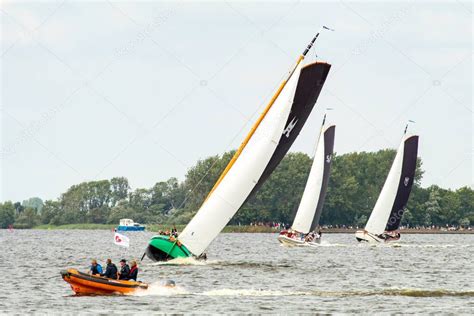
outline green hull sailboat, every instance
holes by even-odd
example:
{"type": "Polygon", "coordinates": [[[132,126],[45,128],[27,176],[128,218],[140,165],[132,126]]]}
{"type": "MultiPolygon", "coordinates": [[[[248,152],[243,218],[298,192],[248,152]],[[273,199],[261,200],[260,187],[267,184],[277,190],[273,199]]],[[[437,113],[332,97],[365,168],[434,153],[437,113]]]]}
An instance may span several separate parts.
{"type": "Polygon", "coordinates": [[[176,239],[172,237],[159,235],[153,237],[149,242],[149,244],[146,250],[146,255],[155,261],[166,261],[171,259],[191,257],[192,255],[190,251],[176,239]]]}
{"type": "Polygon", "coordinates": [[[303,60],[320,33],[318,33],[299,57],[296,64],[281,85],[217,181],[199,210],[177,238],[165,236],[156,236],[151,239],[146,250],[146,256],[155,261],[164,261],[177,258],[190,257],[205,258],[204,251],[217,236],[238,210],[268,177],[280,162],[295,140],[311,111],[321,90],[331,66],[323,62],[315,62],[303,67],[303,60]]]}

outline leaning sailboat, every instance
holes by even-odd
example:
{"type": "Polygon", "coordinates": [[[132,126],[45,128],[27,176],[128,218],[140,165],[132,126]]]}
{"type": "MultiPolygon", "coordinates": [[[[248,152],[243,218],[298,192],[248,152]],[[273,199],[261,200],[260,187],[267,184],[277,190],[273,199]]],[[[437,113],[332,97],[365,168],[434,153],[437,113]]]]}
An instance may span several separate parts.
{"type": "Polygon", "coordinates": [[[292,133],[298,123],[299,131],[310,112],[299,109],[308,104],[307,99],[301,99],[296,104],[297,96],[309,95],[315,101],[314,93],[306,92],[311,84],[316,87],[319,93],[330,69],[330,64],[318,62],[303,67],[303,61],[306,55],[313,45],[319,34],[317,33],[298,60],[269,103],[254,125],[210,192],[200,209],[177,238],[165,236],[154,236],[150,241],[145,253],[149,258],[156,261],[162,261],[181,257],[200,256],[221,231],[252,193],[259,181],[269,169],[273,170],[270,164],[278,165],[283,157],[282,153],[287,151],[296,138],[292,133]],[[302,74],[312,75],[304,80],[302,74]],[[282,141],[285,136],[288,140],[282,141]]]}
{"type": "Polygon", "coordinates": [[[417,160],[418,141],[419,137],[415,135],[406,135],[407,128],[405,128],[405,132],[390,170],[384,185],[364,230],[358,230],[355,234],[356,240],[372,243],[377,243],[395,241],[400,240],[399,226],[408,201],[414,180],[417,160]]]}
{"type": "Polygon", "coordinates": [[[325,126],[325,115],[317,143],[315,155],[302,198],[297,211],[293,224],[289,230],[283,230],[277,238],[283,245],[294,246],[298,246],[316,244],[320,242],[320,232],[315,231],[319,224],[327,190],[330,171],[332,161],[335,135],[335,125],[325,126]]]}

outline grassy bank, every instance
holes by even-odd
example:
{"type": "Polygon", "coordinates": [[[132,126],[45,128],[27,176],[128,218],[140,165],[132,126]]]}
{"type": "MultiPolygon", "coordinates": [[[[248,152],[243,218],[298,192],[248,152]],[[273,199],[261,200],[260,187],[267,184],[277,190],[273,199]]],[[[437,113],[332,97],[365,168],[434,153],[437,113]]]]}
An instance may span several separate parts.
{"type": "MultiPolygon", "coordinates": [[[[67,225],[42,225],[34,227],[34,229],[53,230],[68,230],[72,229],[87,230],[111,230],[117,226],[113,224],[69,224],[67,225]]],[[[276,233],[279,231],[270,227],[262,226],[236,226],[231,225],[224,228],[223,233],[276,233]]],[[[429,229],[404,229],[400,231],[403,234],[474,234],[474,230],[458,230],[452,231],[429,229]]],[[[172,225],[153,224],[155,225],[147,225],[146,230],[151,232],[166,231],[171,229],[172,225]]],[[[322,230],[323,233],[355,233],[355,229],[331,228],[322,230]]],[[[175,225],[179,232],[184,229],[185,225],[175,225]]]]}
{"type": "MultiPolygon", "coordinates": [[[[42,225],[36,226],[32,229],[53,230],[70,230],[74,229],[83,230],[111,230],[118,226],[113,224],[68,224],[66,225],[42,225]]],[[[261,226],[226,226],[223,231],[225,233],[268,233],[275,232],[277,231],[269,227],[261,226]]],[[[174,226],[170,225],[152,224],[147,226],[146,230],[152,232],[165,231],[169,230],[174,226]]],[[[184,230],[185,225],[176,225],[177,230],[180,231],[184,230]]]]}
{"type": "Polygon", "coordinates": [[[67,230],[71,229],[90,230],[111,230],[117,226],[118,225],[108,224],[90,224],[84,223],[86,224],[78,224],[56,225],[42,225],[36,226],[32,229],[55,230],[67,230]]]}

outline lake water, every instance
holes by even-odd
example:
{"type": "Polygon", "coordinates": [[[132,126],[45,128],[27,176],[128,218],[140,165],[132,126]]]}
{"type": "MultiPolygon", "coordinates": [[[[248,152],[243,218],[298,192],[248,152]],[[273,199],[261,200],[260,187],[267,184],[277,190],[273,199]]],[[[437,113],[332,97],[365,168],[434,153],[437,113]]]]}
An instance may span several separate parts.
{"type": "Polygon", "coordinates": [[[74,297],[68,284],[61,279],[59,271],[70,266],[86,271],[91,258],[96,258],[103,263],[108,256],[117,262],[122,258],[140,258],[152,233],[144,232],[126,233],[131,239],[131,249],[125,250],[113,245],[113,231],[71,231],[0,230],[0,257],[3,269],[0,285],[0,313],[42,313],[73,314],[100,313],[147,314],[151,312],[184,313],[188,312],[201,313],[231,312],[248,313],[398,313],[436,313],[473,314],[474,308],[474,235],[404,235],[397,245],[373,246],[358,244],[352,234],[324,234],[322,245],[315,248],[286,248],[279,245],[276,234],[221,234],[208,250],[208,261],[204,263],[191,260],[157,264],[145,258],[141,265],[140,279],[151,284],[150,291],[127,296],[99,297],[74,297]],[[163,288],[160,284],[166,279],[174,279],[178,286],[174,289],[163,288]]]}

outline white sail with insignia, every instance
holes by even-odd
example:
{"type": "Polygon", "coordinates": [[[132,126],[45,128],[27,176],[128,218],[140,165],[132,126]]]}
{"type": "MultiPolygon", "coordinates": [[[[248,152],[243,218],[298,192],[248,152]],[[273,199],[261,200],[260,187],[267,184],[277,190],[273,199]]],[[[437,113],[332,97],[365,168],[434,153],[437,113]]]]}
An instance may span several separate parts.
{"type": "Polygon", "coordinates": [[[236,213],[258,181],[272,156],[284,131],[289,115],[301,69],[302,63],[300,58],[295,69],[274,102],[232,166],[208,197],[194,217],[178,237],[181,243],[195,255],[200,255],[209,245],[236,213]]]}
{"type": "Polygon", "coordinates": [[[402,170],[404,153],[404,144],[407,137],[406,135],[402,140],[384,185],[375,205],[373,210],[365,227],[366,231],[376,235],[384,233],[397,193],[402,170]]]}
{"type": "Polygon", "coordinates": [[[324,133],[325,128],[323,128],[318,139],[316,151],[311,169],[304,191],[302,198],[300,203],[292,226],[290,227],[295,231],[306,234],[310,232],[311,225],[316,211],[322,185],[324,172],[325,158],[325,154],[324,137],[321,137],[324,133]]]}

